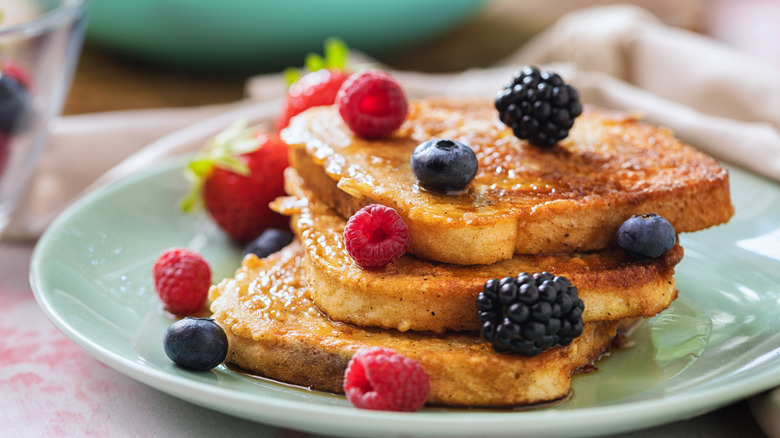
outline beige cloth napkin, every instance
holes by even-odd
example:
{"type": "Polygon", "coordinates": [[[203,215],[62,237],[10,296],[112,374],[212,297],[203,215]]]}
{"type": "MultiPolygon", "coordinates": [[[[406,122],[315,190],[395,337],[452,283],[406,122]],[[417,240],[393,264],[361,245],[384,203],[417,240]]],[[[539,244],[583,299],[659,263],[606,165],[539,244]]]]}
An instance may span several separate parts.
{"type": "MultiPolygon", "coordinates": [[[[650,122],[670,127],[682,139],[717,158],[780,181],[780,72],[775,68],[700,35],[666,26],[645,10],[630,6],[611,6],[582,9],[566,15],[499,65],[486,69],[476,69],[454,74],[424,74],[404,71],[394,72],[411,96],[438,94],[492,97],[520,64],[552,65],[578,88],[586,102],[614,108],[641,111],[650,122]]],[[[197,150],[205,139],[238,118],[270,122],[280,107],[285,89],[279,74],[251,78],[247,85],[247,99],[230,105],[183,109],[134,111],[62,117],[55,126],[51,144],[27,195],[11,222],[7,238],[31,239],[39,235],[53,217],[82,193],[107,182],[145,167],[162,158],[197,150]]],[[[779,389],[750,400],[756,417],[770,435],[780,437],[780,393],[779,389]]]]}

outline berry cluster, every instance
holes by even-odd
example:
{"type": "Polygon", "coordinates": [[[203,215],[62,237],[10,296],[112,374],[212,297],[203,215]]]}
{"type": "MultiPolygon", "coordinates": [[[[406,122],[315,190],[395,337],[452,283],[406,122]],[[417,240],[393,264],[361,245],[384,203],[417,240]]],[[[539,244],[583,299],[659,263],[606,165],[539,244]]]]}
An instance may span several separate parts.
{"type": "Polygon", "coordinates": [[[499,113],[500,120],[512,129],[515,136],[539,147],[551,147],[567,136],[575,118],[581,114],[582,108],[577,90],[565,83],[558,74],[540,70],[536,67],[526,66],[514,75],[513,79],[496,97],[495,106],[499,113]]]}
{"type": "Polygon", "coordinates": [[[549,348],[559,345],[564,346],[569,345],[573,339],[581,335],[583,328],[582,314],[585,304],[578,298],[576,286],[572,286],[566,277],[553,275],[547,272],[531,274],[526,272],[514,277],[487,280],[484,290],[477,295],[477,317],[482,322],[481,335],[486,341],[491,342],[495,350],[501,352],[521,353],[527,356],[534,356],[549,348]]]}
{"type": "Polygon", "coordinates": [[[302,76],[298,69],[289,69],[284,72],[289,86],[283,109],[276,121],[275,128],[277,132],[288,126],[291,118],[311,107],[335,104],[343,120],[353,133],[361,137],[369,139],[388,136],[404,122],[408,111],[408,103],[403,89],[398,81],[385,71],[369,69],[350,74],[348,67],[348,48],[341,40],[332,38],[326,41],[324,55],[310,54],[306,59],[306,68],[309,72],[302,76]]]}

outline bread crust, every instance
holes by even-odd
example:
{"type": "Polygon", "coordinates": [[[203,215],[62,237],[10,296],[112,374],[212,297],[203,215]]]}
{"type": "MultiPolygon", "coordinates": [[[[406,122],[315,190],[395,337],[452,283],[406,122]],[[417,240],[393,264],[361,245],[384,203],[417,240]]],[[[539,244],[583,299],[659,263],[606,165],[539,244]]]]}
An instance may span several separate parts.
{"type": "Polygon", "coordinates": [[[614,246],[617,227],[632,214],[656,213],[668,218],[678,232],[695,231],[727,222],[733,214],[729,191],[728,173],[715,160],[675,138],[669,130],[642,123],[632,115],[589,108],[576,121],[569,136],[551,149],[536,148],[516,138],[500,123],[490,100],[441,99],[413,101],[406,123],[390,138],[369,141],[354,136],[340,119],[335,107],[315,107],[294,118],[281,136],[291,147],[291,163],[315,194],[346,218],[366,204],[378,203],[394,207],[408,225],[411,238],[410,252],[422,258],[461,265],[488,264],[522,254],[592,251],[614,246]],[[448,138],[469,144],[476,152],[481,167],[475,179],[463,193],[447,196],[419,188],[408,164],[410,153],[419,143],[433,138],[448,138]]]}
{"type": "Polygon", "coordinates": [[[247,256],[233,278],[227,279],[212,287],[210,293],[212,316],[227,332],[230,347],[226,361],[242,368],[269,378],[318,390],[341,393],[345,369],[352,355],[362,347],[386,346],[420,362],[430,378],[428,404],[455,406],[512,407],[556,400],[566,397],[570,390],[572,373],[602,356],[608,350],[617,332],[619,321],[594,322],[585,324],[584,333],[566,347],[557,347],[530,358],[520,355],[497,353],[473,332],[461,333],[430,334],[366,328],[333,321],[318,311],[309,298],[311,290],[306,282],[303,264],[304,249],[296,241],[280,252],[261,260],[253,255],[247,256]]]}
{"type": "Polygon", "coordinates": [[[312,300],[320,310],[334,320],[365,326],[417,331],[478,330],[480,325],[476,318],[476,297],[488,279],[514,276],[522,272],[550,272],[567,277],[578,289],[580,298],[585,302],[584,321],[615,320],[638,317],[650,317],[667,308],[677,296],[674,278],[674,267],[682,259],[683,249],[678,245],[658,259],[633,261],[625,251],[618,249],[603,250],[599,252],[549,255],[521,255],[490,265],[463,266],[426,261],[411,255],[405,255],[380,269],[367,270],[354,263],[344,248],[343,233],[346,221],[314,196],[294,169],[286,169],[284,186],[291,197],[280,199],[271,205],[280,213],[292,215],[291,226],[306,250],[305,266],[312,300]]]}

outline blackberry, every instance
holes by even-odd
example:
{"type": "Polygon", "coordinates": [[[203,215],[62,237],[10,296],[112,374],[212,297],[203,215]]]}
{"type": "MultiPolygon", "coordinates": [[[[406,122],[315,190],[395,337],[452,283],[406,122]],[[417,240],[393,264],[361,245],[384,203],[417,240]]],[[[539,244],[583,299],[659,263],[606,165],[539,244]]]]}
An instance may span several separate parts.
{"type": "Polygon", "coordinates": [[[622,223],[617,232],[617,242],[619,246],[627,251],[634,257],[638,259],[655,258],[659,257],[676,245],[676,232],[673,226],[666,218],[653,213],[640,215],[634,215],[622,223]]]}
{"type": "Polygon", "coordinates": [[[482,338],[491,343],[496,351],[504,353],[519,353],[528,356],[534,356],[552,347],[569,345],[574,339],[582,334],[583,326],[582,313],[585,305],[578,296],[577,288],[565,277],[546,272],[532,274],[525,272],[515,277],[488,280],[485,284],[484,290],[477,295],[477,316],[482,324],[480,332],[482,338]]]}
{"type": "Polygon", "coordinates": [[[539,147],[551,147],[567,136],[575,118],[582,113],[582,107],[577,90],[565,83],[558,74],[540,70],[535,67],[527,66],[514,74],[513,79],[496,97],[495,106],[503,123],[512,129],[515,136],[539,147]]]}

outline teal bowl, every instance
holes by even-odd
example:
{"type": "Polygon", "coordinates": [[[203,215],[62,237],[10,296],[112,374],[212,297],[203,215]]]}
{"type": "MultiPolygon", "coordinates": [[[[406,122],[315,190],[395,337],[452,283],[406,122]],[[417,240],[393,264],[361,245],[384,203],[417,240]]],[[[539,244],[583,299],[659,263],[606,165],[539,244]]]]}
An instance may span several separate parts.
{"type": "Polygon", "coordinates": [[[89,41],[118,53],[169,67],[215,71],[243,71],[260,72],[275,71],[285,67],[302,65],[304,56],[311,52],[321,52],[323,42],[327,37],[336,36],[342,38],[349,47],[377,56],[397,51],[442,33],[463,22],[479,10],[486,0],[131,0],[97,0],[90,3],[87,36],[89,41]]]}

